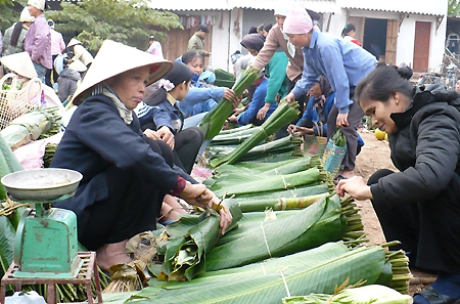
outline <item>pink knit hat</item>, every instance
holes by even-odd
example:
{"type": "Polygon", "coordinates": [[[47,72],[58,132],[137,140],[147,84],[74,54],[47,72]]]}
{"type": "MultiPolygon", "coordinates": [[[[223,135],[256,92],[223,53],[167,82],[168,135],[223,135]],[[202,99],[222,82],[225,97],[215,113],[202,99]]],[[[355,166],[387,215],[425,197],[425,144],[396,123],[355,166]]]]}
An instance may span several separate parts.
{"type": "Polygon", "coordinates": [[[287,34],[302,34],[309,33],[313,28],[313,23],[311,18],[307,12],[306,12],[305,8],[298,4],[297,3],[290,11],[286,17],[283,27],[283,31],[287,34]]]}

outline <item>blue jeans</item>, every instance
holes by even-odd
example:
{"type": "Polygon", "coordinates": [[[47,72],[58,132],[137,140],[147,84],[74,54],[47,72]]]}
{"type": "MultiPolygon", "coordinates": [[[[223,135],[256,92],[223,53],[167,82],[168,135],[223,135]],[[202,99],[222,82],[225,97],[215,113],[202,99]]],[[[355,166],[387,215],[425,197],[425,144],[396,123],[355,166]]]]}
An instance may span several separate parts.
{"type": "Polygon", "coordinates": [[[37,63],[34,61],[33,60],[33,64],[37,73],[37,77],[41,80],[44,85],[45,85],[45,77],[47,70],[47,68],[42,65],[37,63]]]}

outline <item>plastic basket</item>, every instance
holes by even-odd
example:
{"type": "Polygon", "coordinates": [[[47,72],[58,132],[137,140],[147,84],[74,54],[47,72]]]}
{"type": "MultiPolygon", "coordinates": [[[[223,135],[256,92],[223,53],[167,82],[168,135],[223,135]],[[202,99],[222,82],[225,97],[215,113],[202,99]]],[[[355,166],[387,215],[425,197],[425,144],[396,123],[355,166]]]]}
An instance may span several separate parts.
{"type": "Polygon", "coordinates": [[[11,73],[5,75],[0,81],[0,88],[3,88],[3,84],[8,82],[9,79],[11,83],[11,90],[0,90],[0,130],[2,130],[14,119],[40,106],[41,104],[42,83],[40,79],[36,78],[31,79],[24,87],[18,90],[16,88],[20,79],[18,78],[16,74],[11,73]]]}

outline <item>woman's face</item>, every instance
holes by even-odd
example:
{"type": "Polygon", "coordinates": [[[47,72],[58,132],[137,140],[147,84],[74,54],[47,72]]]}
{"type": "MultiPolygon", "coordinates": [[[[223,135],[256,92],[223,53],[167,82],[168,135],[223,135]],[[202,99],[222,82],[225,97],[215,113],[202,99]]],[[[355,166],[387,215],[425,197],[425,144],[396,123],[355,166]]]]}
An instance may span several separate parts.
{"type": "Polygon", "coordinates": [[[248,52],[253,56],[257,56],[259,52],[256,50],[249,48],[247,48],[248,52]]]}
{"type": "Polygon", "coordinates": [[[196,57],[188,63],[187,62],[187,66],[191,69],[192,73],[199,75],[201,75],[203,72],[203,61],[201,57],[196,57]]]}
{"type": "Polygon", "coordinates": [[[28,4],[28,8],[29,14],[33,17],[38,17],[40,15],[41,11],[41,10],[36,7],[32,5],[28,4]]]}
{"type": "Polygon", "coordinates": [[[460,80],[458,81],[457,82],[455,88],[456,91],[460,91],[460,80]]]}
{"type": "Polygon", "coordinates": [[[312,96],[316,98],[318,98],[323,94],[319,83],[315,83],[312,87],[309,92],[310,96],[312,96]]]}
{"type": "Polygon", "coordinates": [[[283,29],[283,27],[286,16],[279,15],[275,15],[276,22],[280,28],[282,31],[283,29]]]}
{"type": "Polygon", "coordinates": [[[395,134],[398,130],[395,122],[391,119],[390,115],[394,113],[400,113],[404,111],[410,102],[409,98],[408,98],[398,92],[394,92],[387,101],[369,100],[361,100],[360,104],[365,114],[372,117],[372,124],[376,126],[381,130],[389,134],[395,134]]]}
{"type": "Polygon", "coordinates": [[[298,48],[306,46],[310,43],[310,38],[308,34],[287,34],[287,35],[289,38],[289,42],[291,42],[294,46],[298,48]]]}
{"type": "Polygon", "coordinates": [[[355,30],[351,30],[350,33],[349,31],[347,35],[353,38],[355,37],[356,33],[356,31],[355,30]]]}
{"type": "Polygon", "coordinates": [[[150,68],[147,66],[128,71],[121,74],[115,77],[109,79],[107,82],[112,88],[116,93],[120,99],[125,105],[127,109],[131,110],[135,108],[143,99],[146,92],[146,87],[149,75],[150,68]]]}

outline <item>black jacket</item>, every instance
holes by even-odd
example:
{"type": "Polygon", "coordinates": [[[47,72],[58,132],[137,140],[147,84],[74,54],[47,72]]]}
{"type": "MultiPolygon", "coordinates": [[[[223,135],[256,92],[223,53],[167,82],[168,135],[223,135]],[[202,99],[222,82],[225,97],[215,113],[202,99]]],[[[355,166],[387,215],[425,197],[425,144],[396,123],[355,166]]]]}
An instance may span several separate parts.
{"type": "Polygon", "coordinates": [[[395,113],[390,116],[395,122],[399,131],[389,136],[392,162],[401,171],[382,178],[370,187],[375,203],[390,202],[396,204],[418,203],[420,215],[420,243],[428,243],[421,247],[432,247],[431,253],[420,252],[418,260],[429,268],[460,272],[460,239],[458,235],[460,228],[460,128],[460,93],[446,90],[440,85],[433,85],[425,87],[416,88],[412,103],[403,113],[395,113]],[[434,262],[433,257],[444,257],[434,262]]]}

